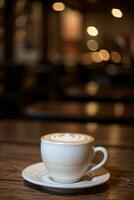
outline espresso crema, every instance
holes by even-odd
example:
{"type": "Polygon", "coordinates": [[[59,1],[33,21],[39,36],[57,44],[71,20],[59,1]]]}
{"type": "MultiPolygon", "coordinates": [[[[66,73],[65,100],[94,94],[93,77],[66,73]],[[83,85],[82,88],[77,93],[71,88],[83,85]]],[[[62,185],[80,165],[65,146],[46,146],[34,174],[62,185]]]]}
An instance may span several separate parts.
{"type": "Polygon", "coordinates": [[[70,133],[52,133],[54,134],[49,134],[45,136],[42,137],[42,141],[51,142],[57,143],[72,144],[79,144],[88,143],[92,141],[93,139],[93,137],[86,135],[82,134],[70,133]]]}

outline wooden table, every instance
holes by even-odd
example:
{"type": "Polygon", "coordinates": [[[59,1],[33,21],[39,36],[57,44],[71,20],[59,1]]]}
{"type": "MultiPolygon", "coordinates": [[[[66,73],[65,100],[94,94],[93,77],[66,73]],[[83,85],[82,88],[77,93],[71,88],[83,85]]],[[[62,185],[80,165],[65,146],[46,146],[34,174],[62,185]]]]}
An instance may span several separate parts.
{"type": "MultiPolygon", "coordinates": [[[[100,125],[92,123],[83,124],[77,123],[61,123],[55,122],[21,121],[15,121],[0,121],[0,167],[1,171],[0,176],[0,200],[7,200],[11,199],[16,200],[22,200],[26,199],[30,200],[34,199],[43,200],[51,200],[55,199],[64,200],[70,199],[75,200],[89,200],[87,199],[102,200],[106,199],[109,200],[134,200],[134,169],[133,171],[134,163],[134,126],[117,125],[113,124],[109,125],[100,125]],[[37,162],[41,162],[40,153],[40,139],[41,135],[47,134],[53,132],[58,132],[56,131],[81,132],[90,134],[96,138],[96,145],[100,145],[104,146],[108,149],[109,153],[109,160],[105,167],[110,171],[111,175],[110,180],[106,183],[102,185],[92,188],[84,190],[82,193],[76,194],[65,195],[53,193],[41,188],[41,187],[31,184],[23,180],[21,176],[21,171],[27,166],[37,162]]],[[[99,159],[97,157],[96,161],[99,159]]]]}
{"type": "Polygon", "coordinates": [[[27,106],[24,111],[25,115],[33,119],[51,120],[64,121],[88,122],[109,123],[129,123],[133,124],[134,122],[134,104],[112,103],[92,102],[87,103],[83,102],[71,101],[67,102],[61,101],[45,101],[41,102],[38,102],[34,104],[27,106]]]}

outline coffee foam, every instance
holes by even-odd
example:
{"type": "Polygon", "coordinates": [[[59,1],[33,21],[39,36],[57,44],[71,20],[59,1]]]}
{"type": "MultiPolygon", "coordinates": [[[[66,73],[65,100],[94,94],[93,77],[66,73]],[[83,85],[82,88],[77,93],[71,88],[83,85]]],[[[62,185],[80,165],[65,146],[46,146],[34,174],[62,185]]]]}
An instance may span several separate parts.
{"type": "Polygon", "coordinates": [[[76,144],[87,143],[92,141],[94,139],[90,136],[82,134],[70,133],[53,133],[55,134],[50,134],[42,137],[42,140],[45,141],[57,143],[61,143],[70,144],[68,143],[74,144],[72,143],[76,144]]]}

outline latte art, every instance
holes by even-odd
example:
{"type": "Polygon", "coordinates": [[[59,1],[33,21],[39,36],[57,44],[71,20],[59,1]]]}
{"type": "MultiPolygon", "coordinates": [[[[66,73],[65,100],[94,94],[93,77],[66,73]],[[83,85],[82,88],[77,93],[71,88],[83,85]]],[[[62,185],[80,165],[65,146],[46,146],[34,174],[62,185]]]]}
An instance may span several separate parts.
{"type": "Polygon", "coordinates": [[[52,133],[54,134],[50,134],[42,137],[42,141],[51,142],[57,143],[72,144],[81,144],[90,142],[94,139],[92,137],[87,135],[74,133],[52,133]]]}
{"type": "Polygon", "coordinates": [[[66,133],[62,135],[53,135],[52,134],[51,139],[57,141],[61,142],[59,141],[66,142],[72,142],[73,140],[73,142],[77,141],[75,142],[79,141],[83,141],[85,137],[81,135],[73,134],[66,133]]]}

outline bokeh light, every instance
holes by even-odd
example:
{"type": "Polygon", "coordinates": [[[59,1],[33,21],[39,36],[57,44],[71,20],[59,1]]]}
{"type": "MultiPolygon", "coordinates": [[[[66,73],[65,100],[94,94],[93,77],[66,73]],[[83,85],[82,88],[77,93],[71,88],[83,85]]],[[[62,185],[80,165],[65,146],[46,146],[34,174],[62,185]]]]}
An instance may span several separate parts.
{"type": "Polygon", "coordinates": [[[111,53],[111,60],[116,63],[120,63],[121,61],[121,56],[118,52],[114,51],[112,52],[111,53]]]}
{"type": "Polygon", "coordinates": [[[0,0],[0,9],[3,9],[5,4],[5,0],[0,0]]]}
{"type": "Polygon", "coordinates": [[[121,60],[121,62],[124,68],[130,68],[131,66],[131,59],[127,56],[123,56],[121,60]]]}
{"type": "Polygon", "coordinates": [[[83,53],[80,57],[80,62],[83,64],[88,65],[92,63],[92,62],[91,58],[90,53],[83,53]]]}
{"type": "Polygon", "coordinates": [[[98,48],[98,44],[96,40],[90,39],[92,40],[88,40],[87,45],[88,48],[92,51],[96,51],[98,48]]]}
{"type": "Polygon", "coordinates": [[[86,129],[92,133],[97,131],[98,129],[98,124],[96,123],[87,123],[86,125],[86,129]]]}
{"type": "Polygon", "coordinates": [[[65,9],[65,4],[61,2],[56,2],[52,4],[52,9],[55,11],[59,11],[57,12],[62,11],[65,9]]]}
{"type": "Polygon", "coordinates": [[[87,33],[91,36],[97,36],[99,32],[98,31],[96,27],[94,26],[90,26],[88,27],[87,28],[87,33]]]}
{"type": "Polygon", "coordinates": [[[100,55],[103,61],[108,61],[110,59],[110,55],[108,51],[104,49],[103,49],[101,50],[100,51],[100,55]]]}
{"type": "Polygon", "coordinates": [[[123,115],[124,113],[124,105],[121,103],[116,103],[114,107],[114,112],[117,117],[119,117],[123,115]]]}
{"type": "Polygon", "coordinates": [[[92,81],[88,83],[86,89],[88,94],[90,95],[94,95],[98,92],[99,86],[97,82],[93,81],[92,81]]]}
{"type": "Polygon", "coordinates": [[[99,109],[99,107],[98,103],[94,102],[90,102],[92,103],[88,103],[85,108],[85,111],[87,115],[91,116],[95,116],[97,113],[99,109]]]}
{"type": "Polygon", "coordinates": [[[97,52],[91,52],[91,60],[94,62],[98,63],[102,62],[102,59],[100,53],[96,51],[97,52]]]}
{"type": "Polygon", "coordinates": [[[123,15],[122,11],[120,9],[114,8],[111,10],[112,15],[117,18],[121,18],[123,15]]]}

